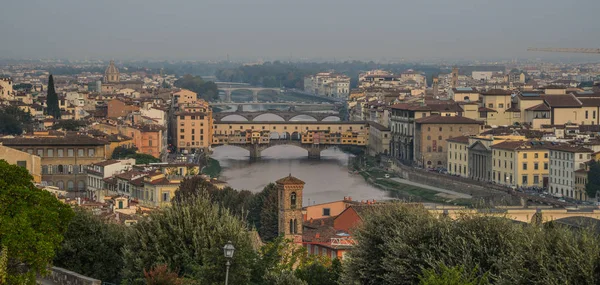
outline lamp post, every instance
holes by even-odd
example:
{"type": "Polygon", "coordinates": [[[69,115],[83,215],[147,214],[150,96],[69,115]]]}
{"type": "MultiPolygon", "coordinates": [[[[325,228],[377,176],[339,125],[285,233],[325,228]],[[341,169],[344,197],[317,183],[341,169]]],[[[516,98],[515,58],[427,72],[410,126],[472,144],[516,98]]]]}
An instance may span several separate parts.
{"type": "Polygon", "coordinates": [[[226,274],[225,285],[228,285],[228,281],[229,269],[231,264],[230,261],[233,256],[235,249],[235,248],[231,242],[232,241],[228,241],[226,245],[223,247],[224,255],[227,260],[226,265],[226,274]]]}

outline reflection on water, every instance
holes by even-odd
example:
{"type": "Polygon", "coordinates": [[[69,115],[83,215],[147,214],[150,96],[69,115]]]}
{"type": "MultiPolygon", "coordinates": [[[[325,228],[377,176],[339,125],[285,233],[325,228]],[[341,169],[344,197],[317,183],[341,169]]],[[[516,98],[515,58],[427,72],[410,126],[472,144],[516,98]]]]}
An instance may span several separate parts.
{"type": "Polygon", "coordinates": [[[356,201],[371,199],[381,200],[386,199],[388,194],[366,183],[361,175],[348,173],[348,161],[351,156],[336,149],[330,149],[322,151],[320,160],[308,160],[306,150],[292,146],[278,146],[267,149],[262,152],[262,158],[258,161],[250,162],[248,151],[232,146],[222,146],[214,149],[213,158],[219,161],[223,169],[221,179],[227,182],[233,189],[245,189],[255,192],[261,191],[266,185],[290,174],[304,181],[305,185],[303,197],[303,205],[314,204],[340,200],[345,196],[350,196],[356,201]]]}

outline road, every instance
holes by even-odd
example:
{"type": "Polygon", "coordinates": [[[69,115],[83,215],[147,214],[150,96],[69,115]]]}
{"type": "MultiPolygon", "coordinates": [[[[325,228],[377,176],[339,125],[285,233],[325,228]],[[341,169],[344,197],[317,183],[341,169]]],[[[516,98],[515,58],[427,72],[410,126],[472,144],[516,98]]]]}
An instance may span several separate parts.
{"type": "Polygon", "coordinates": [[[458,197],[456,198],[471,199],[472,197],[473,196],[466,194],[457,192],[432,186],[427,185],[410,181],[405,179],[399,178],[389,178],[392,180],[399,183],[410,185],[439,192],[448,194],[458,197]]]}

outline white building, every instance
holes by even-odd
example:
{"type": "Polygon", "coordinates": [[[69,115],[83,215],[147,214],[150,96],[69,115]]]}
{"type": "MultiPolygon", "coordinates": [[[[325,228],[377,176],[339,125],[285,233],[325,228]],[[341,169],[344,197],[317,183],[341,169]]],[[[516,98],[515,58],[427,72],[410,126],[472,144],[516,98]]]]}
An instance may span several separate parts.
{"type": "Polygon", "coordinates": [[[350,93],[350,78],[347,76],[328,72],[325,72],[314,75],[304,77],[304,91],[318,95],[327,97],[338,98],[347,98],[350,93]]]}
{"type": "Polygon", "coordinates": [[[585,163],[592,159],[591,158],[592,150],[581,146],[573,146],[565,144],[555,144],[548,147],[550,155],[549,160],[549,190],[551,194],[560,197],[566,197],[575,199],[579,199],[583,193],[578,193],[575,190],[575,171],[585,168],[585,163]]]}
{"type": "Polygon", "coordinates": [[[123,172],[130,170],[135,164],[135,159],[131,159],[115,160],[108,160],[97,163],[92,164],[88,166],[86,173],[87,173],[87,190],[91,198],[95,200],[101,199],[104,197],[100,197],[100,190],[105,190],[104,183],[104,179],[123,172]]]}

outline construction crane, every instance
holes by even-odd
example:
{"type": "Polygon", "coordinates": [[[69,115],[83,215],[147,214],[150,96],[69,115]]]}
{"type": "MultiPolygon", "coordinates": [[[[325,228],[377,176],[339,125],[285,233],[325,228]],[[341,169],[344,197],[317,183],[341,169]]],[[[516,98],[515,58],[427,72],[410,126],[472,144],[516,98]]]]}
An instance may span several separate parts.
{"type": "Polygon", "coordinates": [[[585,53],[600,54],[600,49],[598,48],[529,48],[526,50],[531,51],[552,52],[558,52],[577,53],[585,53]]]}

